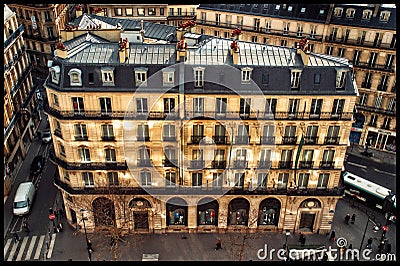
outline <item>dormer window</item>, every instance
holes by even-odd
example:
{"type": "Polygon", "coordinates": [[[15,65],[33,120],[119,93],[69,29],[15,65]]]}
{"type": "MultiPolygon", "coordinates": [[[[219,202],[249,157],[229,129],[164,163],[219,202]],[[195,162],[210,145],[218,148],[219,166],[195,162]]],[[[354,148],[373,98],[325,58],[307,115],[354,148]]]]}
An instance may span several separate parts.
{"type": "Polygon", "coordinates": [[[251,79],[252,72],[252,68],[246,67],[244,68],[242,68],[241,81],[243,83],[250,83],[251,79]]]}
{"type": "Polygon", "coordinates": [[[112,67],[103,67],[105,68],[101,68],[102,78],[103,85],[114,85],[114,68],[112,67]]]}
{"type": "Polygon", "coordinates": [[[280,9],[280,5],[276,5],[275,8],[275,10],[279,10],[280,9]]]}
{"type": "Polygon", "coordinates": [[[143,67],[139,68],[135,68],[134,70],[135,74],[135,82],[136,86],[147,86],[147,74],[148,68],[144,68],[143,67]]]}
{"type": "Polygon", "coordinates": [[[303,8],[301,8],[300,12],[303,13],[305,13],[306,9],[304,6],[303,8]]]}
{"type": "Polygon", "coordinates": [[[365,20],[370,20],[372,15],[372,10],[364,10],[363,12],[362,19],[365,20]]]}
{"type": "Polygon", "coordinates": [[[70,78],[70,85],[73,86],[82,86],[81,71],[80,69],[71,69],[68,74],[70,78]]]}
{"type": "Polygon", "coordinates": [[[203,67],[195,67],[194,69],[193,67],[194,73],[194,86],[197,87],[203,87],[204,85],[204,72],[205,68],[203,67]]]}
{"type": "Polygon", "coordinates": [[[355,9],[347,9],[346,14],[346,18],[354,18],[355,13],[355,9]]]}
{"type": "Polygon", "coordinates": [[[175,69],[171,68],[166,68],[162,70],[163,74],[163,85],[173,85],[174,83],[174,75],[175,69]]]}
{"type": "Polygon", "coordinates": [[[344,89],[346,77],[346,72],[347,74],[346,70],[337,70],[336,75],[336,89],[344,89]]]}
{"type": "Polygon", "coordinates": [[[53,83],[58,84],[59,84],[60,72],[60,67],[58,66],[54,66],[50,68],[51,80],[53,83]]]}
{"type": "Polygon", "coordinates": [[[298,89],[300,85],[301,70],[291,70],[291,88],[294,89],[298,89]]]}
{"type": "Polygon", "coordinates": [[[335,8],[334,11],[334,16],[337,17],[341,17],[343,12],[343,8],[335,8]]]}
{"type": "Polygon", "coordinates": [[[390,12],[388,11],[382,11],[380,14],[379,22],[380,21],[382,21],[387,22],[388,21],[390,16],[390,12]]]}

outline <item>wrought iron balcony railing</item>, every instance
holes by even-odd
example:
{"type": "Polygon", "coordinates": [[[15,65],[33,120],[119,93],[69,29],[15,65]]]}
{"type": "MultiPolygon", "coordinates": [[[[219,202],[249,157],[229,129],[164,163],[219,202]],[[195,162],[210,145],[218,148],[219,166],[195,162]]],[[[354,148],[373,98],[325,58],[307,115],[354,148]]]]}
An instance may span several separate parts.
{"type": "Polygon", "coordinates": [[[202,140],[204,137],[205,136],[192,135],[191,138],[191,143],[194,144],[199,144],[202,140]]]}
{"type": "Polygon", "coordinates": [[[327,136],[326,138],[325,136],[325,144],[332,144],[336,145],[339,144],[340,137],[336,136],[336,137],[331,136],[327,136]]]}
{"type": "Polygon", "coordinates": [[[278,166],[281,169],[291,169],[292,167],[292,163],[294,162],[290,161],[279,161],[278,166]]]}
{"type": "Polygon", "coordinates": [[[212,137],[215,144],[227,144],[227,136],[214,136],[212,137]]]}
{"type": "Polygon", "coordinates": [[[270,169],[271,167],[271,161],[258,161],[258,168],[261,169],[270,169]]]}
{"type": "Polygon", "coordinates": [[[126,161],[124,162],[67,162],[61,159],[55,155],[53,151],[52,151],[48,154],[50,154],[50,160],[51,160],[56,164],[67,170],[127,170],[128,168],[126,161]]]}
{"type": "Polygon", "coordinates": [[[138,159],[137,162],[137,166],[142,167],[152,166],[152,160],[150,159],[138,159]]]}
{"type": "Polygon", "coordinates": [[[234,168],[238,168],[242,169],[247,168],[248,162],[244,160],[234,160],[234,168]]]}
{"type": "Polygon", "coordinates": [[[275,137],[273,136],[261,136],[260,139],[260,144],[275,144],[275,137]]]}
{"type": "Polygon", "coordinates": [[[195,169],[203,169],[205,164],[204,160],[191,160],[190,163],[190,168],[195,169]]]}
{"type": "Polygon", "coordinates": [[[332,161],[322,161],[320,164],[320,168],[329,169],[333,169],[334,167],[334,162],[332,161]]]}
{"type": "Polygon", "coordinates": [[[115,136],[102,136],[101,139],[102,137],[102,141],[115,141],[115,136]]]}
{"type": "Polygon", "coordinates": [[[225,169],[226,167],[226,161],[224,160],[222,161],[212,161],[211,167],[215,169],[225,169]]]}
{"type": "Polygon", "coordinates": [[[313,161],[300,161],[299,164],[299,168],[302,169],[312,169],[313,167],[313,161]]]}
{"type": "Polygon", "coordinates": [[[164,159],[163,162],[164,167],[178,167],[178,163],[177,159],[164,159]]]}
{"type": "Polygon", "coordinates": [[[282,144],[296,144],[297,140],[297,136],[282,136],[282,144]]]}
{"type": "Polygon", "coordinates": [[[75,141],[88,141],[88,136],[75,136],[75,141]]]}
{"type": "Polygon", "coordinates": [[[317,144],[318,142],[318,138],[320,137],[316,136],[305,136],[304,139],[304,144],[310,145],[311,144],[317,144]]]}
{"type": "Polygon", "coordinates": [[[235,139],[235,144],[249,144],[250,140],[250,136],[236,136],[235,139]]]}

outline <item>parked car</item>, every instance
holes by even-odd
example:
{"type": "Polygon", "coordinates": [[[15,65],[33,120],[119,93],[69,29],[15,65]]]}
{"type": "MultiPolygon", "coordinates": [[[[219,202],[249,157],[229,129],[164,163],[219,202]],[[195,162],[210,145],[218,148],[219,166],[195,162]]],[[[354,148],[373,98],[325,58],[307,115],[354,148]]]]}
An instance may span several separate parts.
{"type": "Polygon", "coordinates": [[[44,143],[48,143],[52,140],[52,136],[50,131],[44,131],[42,135],[42,140],[44,143]]]}
{"type": "Polygon", "coordinates": [[[41,155],[37,155],[33,160],[31,164],[30,170],[30,174],[33,175],[37,175],[41,173],[43,169],[45,162],[45,158],[41,155]]]}

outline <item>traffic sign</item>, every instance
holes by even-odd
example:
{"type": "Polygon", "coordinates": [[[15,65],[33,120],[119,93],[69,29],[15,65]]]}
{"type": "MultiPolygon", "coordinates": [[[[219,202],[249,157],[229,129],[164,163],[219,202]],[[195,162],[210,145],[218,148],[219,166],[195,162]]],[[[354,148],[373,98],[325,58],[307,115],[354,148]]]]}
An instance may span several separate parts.
{"type": "Polygon", "coordinates": [[[54,220],[56,218],[54,214],[50,214],[49,217],[50,220],[54,220]]]}

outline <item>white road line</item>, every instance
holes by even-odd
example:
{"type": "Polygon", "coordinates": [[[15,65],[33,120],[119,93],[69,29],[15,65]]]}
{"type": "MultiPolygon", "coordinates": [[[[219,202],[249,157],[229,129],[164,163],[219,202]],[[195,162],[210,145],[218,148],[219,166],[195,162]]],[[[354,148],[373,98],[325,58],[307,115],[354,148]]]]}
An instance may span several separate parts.
{"type": "Polygon", "coordinates": [[[36,241],[37,236],[35,235],[36,236],[32,236],[32,237],[27,253],[25,257],[25,260],[30,260],[31,255],[36,241]]]}
{"type": "Polygon", "coordinates": [[[45,235],[41,235],[39,240],[38,244],[34,258],[36,260],[40,258],[40,255],[43,244],[45,237],[45,235]]]}
{"type": "Polygon", "coordinates": [[[8,257],[7,261],[12,261],[13,258],[17,248],[18,244],[19,243],[14,241],[14,243],[12,247],[11,251],[8,257]]]}
{"type": "Polygon", "coordinates": [[[395,173],[385,172],[387,171],[382,171],[378,169],[374,168],[375,171],[379,173],[388,174],[389,175],[396,176],[396,174],[395,173]]]}
{"type": "Polygon", "coordinates": [[[53,233],[51,239],[50,247],[47,254],[47,259],[50,259],[51,257],[55,242],[56,234],[57,233],[53,233]]]}
{"type": "Polygon", "coordinates": [[[10,246],[12,239],[8,239],[5,246],[4,247],[4,261],[6,258],[6,254],[10,246]]]}
{"type": "Polygon", "coordinates": [[[27,236],[25,236],[23,240],[22,244],[19,250],[19,252],[17,256],[16,261],[20,261],[24,252],[27,242],[27,241],[29,237],[27,236]]]}
{"type": "Polygon", "coordinates": [[[367,168],[367,166],[358,164],[352,162],[348,162],[346,163],[352,165],[363,168],[367,168]]]}

